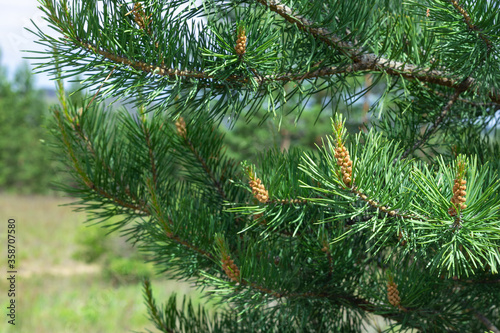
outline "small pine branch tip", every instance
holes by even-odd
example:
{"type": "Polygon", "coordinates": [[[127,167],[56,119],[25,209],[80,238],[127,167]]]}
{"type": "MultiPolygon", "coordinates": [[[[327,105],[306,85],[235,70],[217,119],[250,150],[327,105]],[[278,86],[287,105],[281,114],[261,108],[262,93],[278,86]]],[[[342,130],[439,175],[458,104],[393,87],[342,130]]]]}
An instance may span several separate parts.
{"type": "Polygon", "coordinates": [[[226,275],[233,281],[239,283],[240,279],[240,270],[234,262],[229,253],[228,246],[224,238],[219,234],[215,234],[215,244],[218,251],[220,253],[222,268],[226,275]]]}

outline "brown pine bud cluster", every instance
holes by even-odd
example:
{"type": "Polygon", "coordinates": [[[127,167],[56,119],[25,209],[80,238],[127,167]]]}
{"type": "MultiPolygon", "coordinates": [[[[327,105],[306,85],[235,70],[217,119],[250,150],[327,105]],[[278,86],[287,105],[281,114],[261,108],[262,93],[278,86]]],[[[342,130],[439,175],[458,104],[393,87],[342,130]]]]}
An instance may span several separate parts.
{"type": "Polygon", "coordinates": [[[266,203],[269,199],[268,191],[267,191],[259,178],[255,179],[256,178],[252,178],[249,182],[249,184],[252,190],[252,192],[254,196],[258,201],[262,203],[266,203]]]}
{"type": "Polygon", "coordinates": [[[222,264],[222,267],[227,276],[232,280],[239,283],[240,273],[239,269],[231,258],[227,255],[223,255],[223,259],[221,260],[222,264]]]}
{"type": "Polygon", "coordinates": [[[458,170],[456,178],[454,180],[454,185],[452,190],[453,192],[453,196],[451,199],[452,206],[448,210],[449,216],[456,216],[460,210],[463,210],[467,208],[467,205],[465,205],[466,197],[465,199],[466,193],[466,180],[464,179],[465,167],[465,162],[458,162],[458,170]]]}
{"type": "Polygon", "coordinates": [[[335,157],[337,160],[337,165],[339,165],[341,169],[340,174],[341,172],[342,179],[344,183],[348,188],[352,187],[352,162],[350,159],[349,153],[344,145],[340,143],[335,150],[335,157]]]}
{"type": "Polygon", "coordinates": [[[176,121],[175,124],[177,131],[180,136],[184,138],[186,137],[186,125],[185,121],[183,117],[179,117],[176,121]]]}
{"type": "Polygon", "coordinates": [[[466,191],[466,180],[464,179],[455,179],[454,185],[453,188],[453,196],[451,200],[451,203],[455,205],[449,208],[448,212],[451,216],[455,216],[457,215],[457,211],[455,206],[459,207],[462,210],[466,209],[467,205],[465,205],[466,197],[465,199],[466,191]]]}
{"type": "Polygon", "coordinates": [[[235,50],[238,55],[241,56],[246,53],[246,45],[247,39],[245,30],[243,27],[239,27],[238,32],[238,37],[236,43],[235,50]]]}
{"type": "Polygon", "coordinates": [[[395,307],[399,308],[401,307],[400,302],[400,298],[397,284],[392,281],[387,284],[387,294],[389,302],[389,303],[395,307]]]}
{"type": "Polygon", "coordinates": [[[150,33],[150,29],[148,27],[150,20],[151,15],[147,16],[146,15],[140,2],[136,2],[131,12],[127,14],[133,13],[132,14],[134,15],[134,20],[137,24],[141,30],[148,31],[146,32],[150,33]]]}

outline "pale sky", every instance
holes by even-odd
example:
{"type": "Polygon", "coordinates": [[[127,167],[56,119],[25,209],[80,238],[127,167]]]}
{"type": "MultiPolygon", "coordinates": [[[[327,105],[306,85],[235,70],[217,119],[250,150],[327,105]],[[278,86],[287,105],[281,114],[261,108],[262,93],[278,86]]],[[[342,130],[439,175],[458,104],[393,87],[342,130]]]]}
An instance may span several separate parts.
{"type": "MultiPolygon", "coordinates": [[[[26,27],[34,28],[30,20],[32,20],[41,27],[45,27],[44,31],[49,31],[45,23],[41,17],[41,11],[37,8],[39,4],[37,0],[0,0],[0,43],[1,57],[0,61],[2,66],[7,67],[9,75],[12,75],[14,71],[23,61],[22,57],[29,54],[25,52],[21,52],[21,50],[42,50],[41,46],[34,43],[36,39],[34,35],[24,29],[26,27]]],[[[54,83],[50,81],[47,76],[39,74],[36,78],[37,87],[54,87],[54,83]]],[[[37,62],[32,60],[31,61],[23,60],[26,62],[37,62]]]]}

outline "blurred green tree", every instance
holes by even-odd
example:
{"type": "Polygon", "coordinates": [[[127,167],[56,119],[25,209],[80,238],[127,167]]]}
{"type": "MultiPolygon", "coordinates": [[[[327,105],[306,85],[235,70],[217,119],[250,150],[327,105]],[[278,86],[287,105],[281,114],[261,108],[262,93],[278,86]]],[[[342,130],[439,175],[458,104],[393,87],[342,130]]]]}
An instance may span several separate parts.
{"type": "Polygon", "coordinates": [[[15,71],[13,80],[9,80],[7,70],[0,64],[0,191],[12,191],[24,193],[46,193],[50,191],[50,182],[56,179],[54,172],[52,160],[49,156],[47,148],[43,146],[42,142],[48,135],[44,126],[46,120],[45,116],[48,112],[48,107],[44,93],[35,87],[31,71],[27,64],[23,64],[15,71]]]}

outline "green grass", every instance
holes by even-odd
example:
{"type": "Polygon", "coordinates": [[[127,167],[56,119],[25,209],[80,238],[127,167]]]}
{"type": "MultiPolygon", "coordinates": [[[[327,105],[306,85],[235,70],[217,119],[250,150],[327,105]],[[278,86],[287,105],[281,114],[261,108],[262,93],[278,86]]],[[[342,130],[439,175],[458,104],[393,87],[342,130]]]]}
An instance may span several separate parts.
{"type": "MultiPolygon", "coordinates": [[[[90,265],[74,260],[74,253],[79,249],[75,241],[79,234],[89,229],[80,227],[85,220],[85,214],[72,212],[72,207],[59,206],[72,201],[61,198],[34,196],[18,196],[2,194],[0,198],[0,213],[4,223],[0,230],[1,243],[5,245],[6,235],[6,220],[11,217],[16,219],[17,278],[16,283],[16,327],[7,323],[6,311],[1,311],[0,332],[52,333],[67,332],[128,332],[149,330],[157,332],[147,317],[147,310],[143,302],[142,287],[140,283],[117,285],[104,275],[96,264],[90,265]]],[[[159,304],[174,291],[180,295],[187,294],[199,303],[201,294],[191,288],[189,282],[182,283],[158,277],[152,280],[153,291],[159,304]]],[[[7,292],[8,286],[6,278],[6,247],[2,246],[1,254],[0,305],[4,310],[8,303],[7,292]]],[[[111,241],[117,242],[118,234],[109,236],[111,241]]]]}

